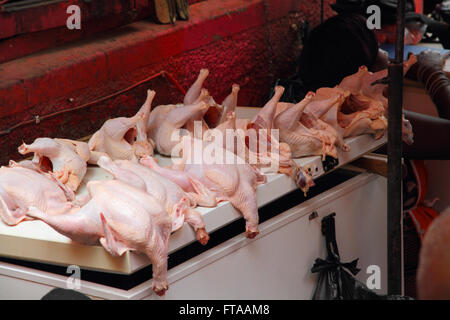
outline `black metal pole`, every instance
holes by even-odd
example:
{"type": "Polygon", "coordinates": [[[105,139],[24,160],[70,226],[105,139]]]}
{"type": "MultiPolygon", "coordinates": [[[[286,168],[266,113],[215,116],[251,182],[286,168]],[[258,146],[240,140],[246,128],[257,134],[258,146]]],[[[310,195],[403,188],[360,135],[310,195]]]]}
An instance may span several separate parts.
{"type": "Polygon", "coordinates": [[[397,5],[396,41],[395,50],[395,59],[390,62],[388,69],[389,76],[388,117],[388,141],[387,145],[388,165],[388,186],[387,190],[388,194],[387,204],[388,250],[388,294],[402,294],[402,203],[402,114],[403,92],[403,66],[404,44],[405,18],[405,0],[398,0],[397,5]]]}

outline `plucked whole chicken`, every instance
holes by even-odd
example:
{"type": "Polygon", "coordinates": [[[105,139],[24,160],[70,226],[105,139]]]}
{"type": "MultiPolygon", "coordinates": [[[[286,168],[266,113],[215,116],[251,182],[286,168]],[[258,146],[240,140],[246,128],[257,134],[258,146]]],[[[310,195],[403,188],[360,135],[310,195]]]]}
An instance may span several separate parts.
{"type": "MultiPolygon", "coordinates": [[[[388,75],[388,70],[386,69],[373,73],[369,71],[366,66],[361,66],[358,72],[343,79],[338,86],[339,88],[350,91],[351,95],[356,96],[360,96],[377,101],[382,105],[384,113],[384,117],[387,117],[388,101],[385,96],[388,85],[381,80],[385,79],[388,75]]],[[[413,144],[413,133],[412,128],[408,120],[403,116],[402,138],[405,143],[409,144],[413,144]]],[[[403,74],[406,74],[413,64],[417,63],[417,57],[412,53],[403,64],[403,74]]]]}
{"type": "Polygon", "coordinates": [[[147,125],[148,136],[155,142],[156,149],[160,154],[168,156],[178,156],[177,154],[173,154],[172,152],[175,146],[180,143],[181,132],[181,128],[186,125],[195,114],[208,110],[208,105],[203,101],[199,101],[192,104],[179,106],[175,105],[159,106],[154,109],[151,113],[147,125]]]}
{"type": "Polygon", "coordinates": [[[80,208],[73,208],[69,214],[52,215],[36,207],[30,207],[27,213],[29,217],[43,221],[60,233],[79,243],[90,245],[101,244],[112,256],[119,256],[130,249],[146,254],[153,264],[153,290],[159,295],[163,295],[168,288],[167,279],[167,263],[169,239],[172,227],[172,222],[169,215],[160,203],[144,191],[118,180],[106,180],[104,181],[91,181],[86,185],[91,199],[87,204],[80,208]]]}
{"type": "Polygon", "coordinates": [[[31,163],[37,171],[48,172],[60,182],[68,187],[72,192],[76,192],[87,171],[87,161],[91,155],[87,144],[64,139],[37,138],[32,144],[28,145],[24,143],[18,148],[19,153],[23,155],[30,153],[35,153],[31,163]]]}
{"type": "Polygon", "coordinates": [[[266,177],[256,168],[248,164],[243,161],[239,161],[234,154],[216,145],[212,148],[208,148],[208,143],[188,136],[183,138],[183,157],[181,161],[177,163],[177,169],[164,167],[160,167],[153,158],[145,158],[141,160],[142,164],[150,168],[161,175],[166,177],[176,183],[186,192],[196,193],[198,189],[205,188],[215,195],[218,202],[223,201],[230,201],[231,204],[242,213],[246,221],[246,234],[248,238],[253,238],[259,233],[258,228],[258,211],[256,197],[256,186],[266,182],[266,177]],[[202,157],[210,150],[214,150],[211,155],[212,160],[196,162],[194,154],[200,151],[194,147],[196,144],[203,146],[200,152],[202,157]],[[216,159],[214,152],[219,149],[223,156],[216,159]],[[201,185],[197,185],[196,181],[200,181],[201,185]],[[232,164],[225,159],[231,159],[232,164]]]}
{"type": "Polygon", "coordinates": [[[238,100],[238,95],[240,88],[236,83],[232,85],[231,92],[219,106],[205,91],[203,87],[204,82],[209,73],[208,69],[203,69],[194,83],[188,91],[185,97],[185,102],[204,100],[209,106],[209,110],[214,109],[215,117],[210,118],[206,121],[202,121],[199,126],[201,133],[197,134],[193,130],[192,118],[185,128],[196,138],[216,143],[251,164],[267,172],[286,174],[294,179],[305,193],[313,183],[307,171],[295,164],[289,145],[279,141],[279,137],[271,129],[276,106],[284,91],[284,87],[277,87],[274,97],[268,101],[264,107],[252,121],[237,118],[235,112],[238,100]]]}
{"type": "Polygon", "coordinates": [[[103,125],[90,139],[88,144],[91,152],[90,162],[95,164],[101,156],[108,156],[115,160],[121,159],[137,161],[141,157],[145,155],[153,155],[153,141],[147,137],[146,129],[146,123],[150,115],[151,107],[152,102],[156,93],[148,89],[147,98],[144,104],[135,116],[130,118],[122,117],[107,120],[103,125]]]}
{"type": "Polygon", "coordinates": [[[189,223],[196,233],[197,240],[204,245],[208,242],[209,236],[205,229],[206,227],[201,214],[194,210],[195,205],[178,185],[148,168],[142,165],[126,160],[116,160],[114,161],[102,155],[97,164],[103,169],[113,175],[115,179],[119,180],[138,188],[146,192],[158,201],[167,210],[172,222],[172,232],[176,231],[182,227],[185,221],[189,223]]]}
{"type": "Polygon", "coordinates": [[[330,155],[337,158],[337,151],[335,146],[337,138],[333,133],[322,129],[318,129],[316,124],[319,120],[313,119],[313,124],[309,127],[300,122],[304,109],[314,96],[314,93],[309,93],[302,101],[278,113],[274,120],[274,127],[280,130],[280,140],[289,144],[290,145],[293,157],[297,158],[302,156],[317,155],[323,156],[330,155]]]}
{"type": "Polygon", "coordinates": [[[30,206],[34,206],[45,212],[50,216],[56,215],[68,212],[74,206],[67,198],[64,192],[56,182],[47,175],[41,174],[34,170],[17,165],[11,167],[0,166],[0,217],[2,221],[8,225],[15,225],[25,219],[27,211],[30,206]]]}

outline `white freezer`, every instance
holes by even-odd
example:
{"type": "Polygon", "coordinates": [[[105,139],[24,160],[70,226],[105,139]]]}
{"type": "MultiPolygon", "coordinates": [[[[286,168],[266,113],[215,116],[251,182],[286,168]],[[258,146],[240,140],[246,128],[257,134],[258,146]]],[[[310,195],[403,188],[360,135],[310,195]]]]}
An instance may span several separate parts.
{"type": "MultiPolygon", "coordinates": [[[[335,211],[337,240],[342,261],[347,262],[359,257],[358,267],[362,269],[356,278],[365,283],[371,275],[366,272],[369,265],[379,266],[381,287],[377,292],[385,294],[387,289],[386,179],[374,174],[362,173],[331,189],[262,223],[260,227],[260,234],[251,241],[242,233],[195,257],[169,270],[168,276],[169,288],[164,298],[157,297],[151,290],[151,280],[146,281],[129,290],[123,290],[92,282],[82,281],[78,290],[94,298],[105,299],[310,299],[316,282],[316,275],[309,272],[317,257],[325,258],[326,254],[323,237],[321,233],[321,218],[335,211]],[[319,216],[311,220],[310,216],[315,211],[319,216]]],[[[66,288],[70,273],[66,276],[6,263],[0,263],[0,287],[8,290],[0,290],[0,299],[39,299],[54,287],[66,288]]]]}
{"type": "MultiPolygon", "coordinates": [[[[308,272],[315,258],[324,255],[322,248],[323,241],[320,231],[320,218],[309,221],[306,216],[316,209],[321,217],[332,212],[337,212],[336,220],[338,239],[344,261],[358,257],[365,273],[364,264],[378,264],[386,275],[386,179],[365,172],[261,224],[261,234],[254,240],[245,239],[244,228],[241,234],[169,270],[169,289],[165,298],[202,299],[217,298],[231,299],[286,298],[309,298],[314,280],[308,272]],[[374,248],[372,254],[364,248],[374,248]],[[376,261],[370,262],[372,255],[376,261]]],[[[112,257],[100,246],[87,246],[75,244],[40,221],[28,221],[13,227],[8,227],[0,223],[0,256],[17,259],[64,266],[76,265],[84,269],[125,275],[133,273],[151,264],[145,256],[129,251],[121,257],[112,257]]],[[[38,299],[53,287],[65,287],[67,277],[36,269],[0,262],[0,287],[9,290],[0,290],[0,299],[38,299]]],[[[151,298],[151,279],[129,290],[123,290],[91,282],[83,282],[80,291],[96,297],[108,299],[134,299],[151,298]]],[[[258,208],[262,207],[296,189],[294,182],[284,174],[270,174],[267,183],[259,186],[257,192],[258,208]]],[[[204,218],[209,233],[219,230],[242,216],[226,201],[215,208],[198,208],[204,218]]],[[[346,153],[339,151],[339,167],[386,143],[386,137],[376,140],[367,135],[346,139],[351,151],[346,153]]],[[[171,235],[169,255],[195,241],[195,234],[186,223],[183,228],[171,235]]],[[[311,168],[314,179],[326,175],[320,157],[308,157],[295,160],[299,165],[311,168]]],[[[86,181],[111,178],[107,173],[96,167],[89,167],[86,181]]],[[[238,117],[251,117],[255,108],[238,108],[238,117]]],[[[160,158],[162,164],[170,159],[160,158]]],[[[86,192],[82,186],[80,193],[86,192]]]]}

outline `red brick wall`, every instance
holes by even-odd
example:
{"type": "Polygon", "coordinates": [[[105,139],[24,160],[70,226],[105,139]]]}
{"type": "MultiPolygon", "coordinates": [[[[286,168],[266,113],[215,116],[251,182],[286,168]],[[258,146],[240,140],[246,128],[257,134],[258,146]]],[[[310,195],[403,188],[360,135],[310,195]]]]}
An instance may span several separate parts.
{"type": "MultiPolygon", "coordinates": [[[[241,85],[239,105],[262,106],[267,99],[269,89],[275,79],[289,75],[295,68],[295,62],[301,50],[298,32],[305,18],[316,26],[320,21],[320,0],[306,1],[284,0],[281,4],[275,0],[226,0],[219,2],[237,6],[241,3],[252,3],[247,10],[238,10],[210,18],[224,8],[214,7],[218,0],[207,0],[192,6],[193,17],[191,22],[177,24],[177,32],[171,30],[175,27],[151,25],[147,22],[137,22],[136,27],[149,28],[149,34],[158,30],[163,35],[157,39],[139,44],[136,39],[133,28],[125,28],[112,38],[102,38],[80,46],[61,47],[68,53],[63,55],[56,49],[0,65],[0,131],[21,121],[31,119],[35,115],[41,115],[83,104],[115,92],[162,70],[169,71],[186,89],[193,82],[201,68],[207,67],[212,72],[205,85],[220,103],[228,93],[233,82],[241,85]],[[117,40],[124,48],[120,51],[105,48],[117,46],[117,40]],[[210,19],[203,27],[197,25],[206,19],[210,19]]],[[[95,132],[107,118],[130,115],[144,102],[146,88],[156,89],[157,94],[154,105],[180,102],[183,96],[164,79],[160,78],[151,81],[127,93],[83,110],[69,113],[35,124],[24,126],[0,137],[1,152],[0,163],[5,163],[10,159],[21,159],[15,149],[24,140],[29,143],[39,136],[62,137],[77,139],[95,132]]],[[[331,10],[327,9],[326,16],[332,15],[331,10]]]]}

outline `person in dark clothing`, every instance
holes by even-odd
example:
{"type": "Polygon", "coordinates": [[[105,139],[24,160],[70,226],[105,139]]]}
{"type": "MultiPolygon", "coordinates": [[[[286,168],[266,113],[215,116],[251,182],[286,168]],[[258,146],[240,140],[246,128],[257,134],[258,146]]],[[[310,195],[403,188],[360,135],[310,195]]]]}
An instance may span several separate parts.
{"type": "MultiPolygon", "coordinates": [[[[388,60],[386,53],[379,48],[374,31],[367,28],[365,18],[357,14],[340,14],[329,19],[311,31],[299,59],[297,74],[305,87],[305,92],[314,91],[321,87],[334,87],[345,77],[357,72],[358,68],[363,65],[367,66],[370,71],[374,72],[387,68],[388,60]]],[[[444,132],[450,133],[450,81],[443,70],[444,56],[434,52],[424,52],[418,55],[418,62],[408,71],[407,76],[424,83],[426,89],[433,101],[439,113],[440,118],[404,110],[405,117],[411,122],[414,133],[414,145],[403,145],[403,153],[405,157],[413,159],[438,159],[445,160],[450,159],[450,134],[443,134],[444,132]]]]}
{"type": "Polygon", "coordinates": [[[418,295],[420,299],[429,300],[446,300],[450,299],[450,252],[449,248],[450,238],[450,212],[447,212],[435,219],[430,227],[430,230],[425,237],[420,255],[420,261],[417,275],[418,281],[418,295]]]}
{"type": "Polygon", "coordinates": [[[383,64],[383,61],[377,61],[383,58],[382,53],[379,53],[378,43],[375,34],[365,26],[365,18],[357,14],[342,14],[329,19],[311,31],[301,53],[298,65],[298,75],[308,90],[315,91],[321,87],[333,87],[341,82],[344,77],[356,73],[361,65],[366,65],[372,72],[375,65],[383,64]]]}

